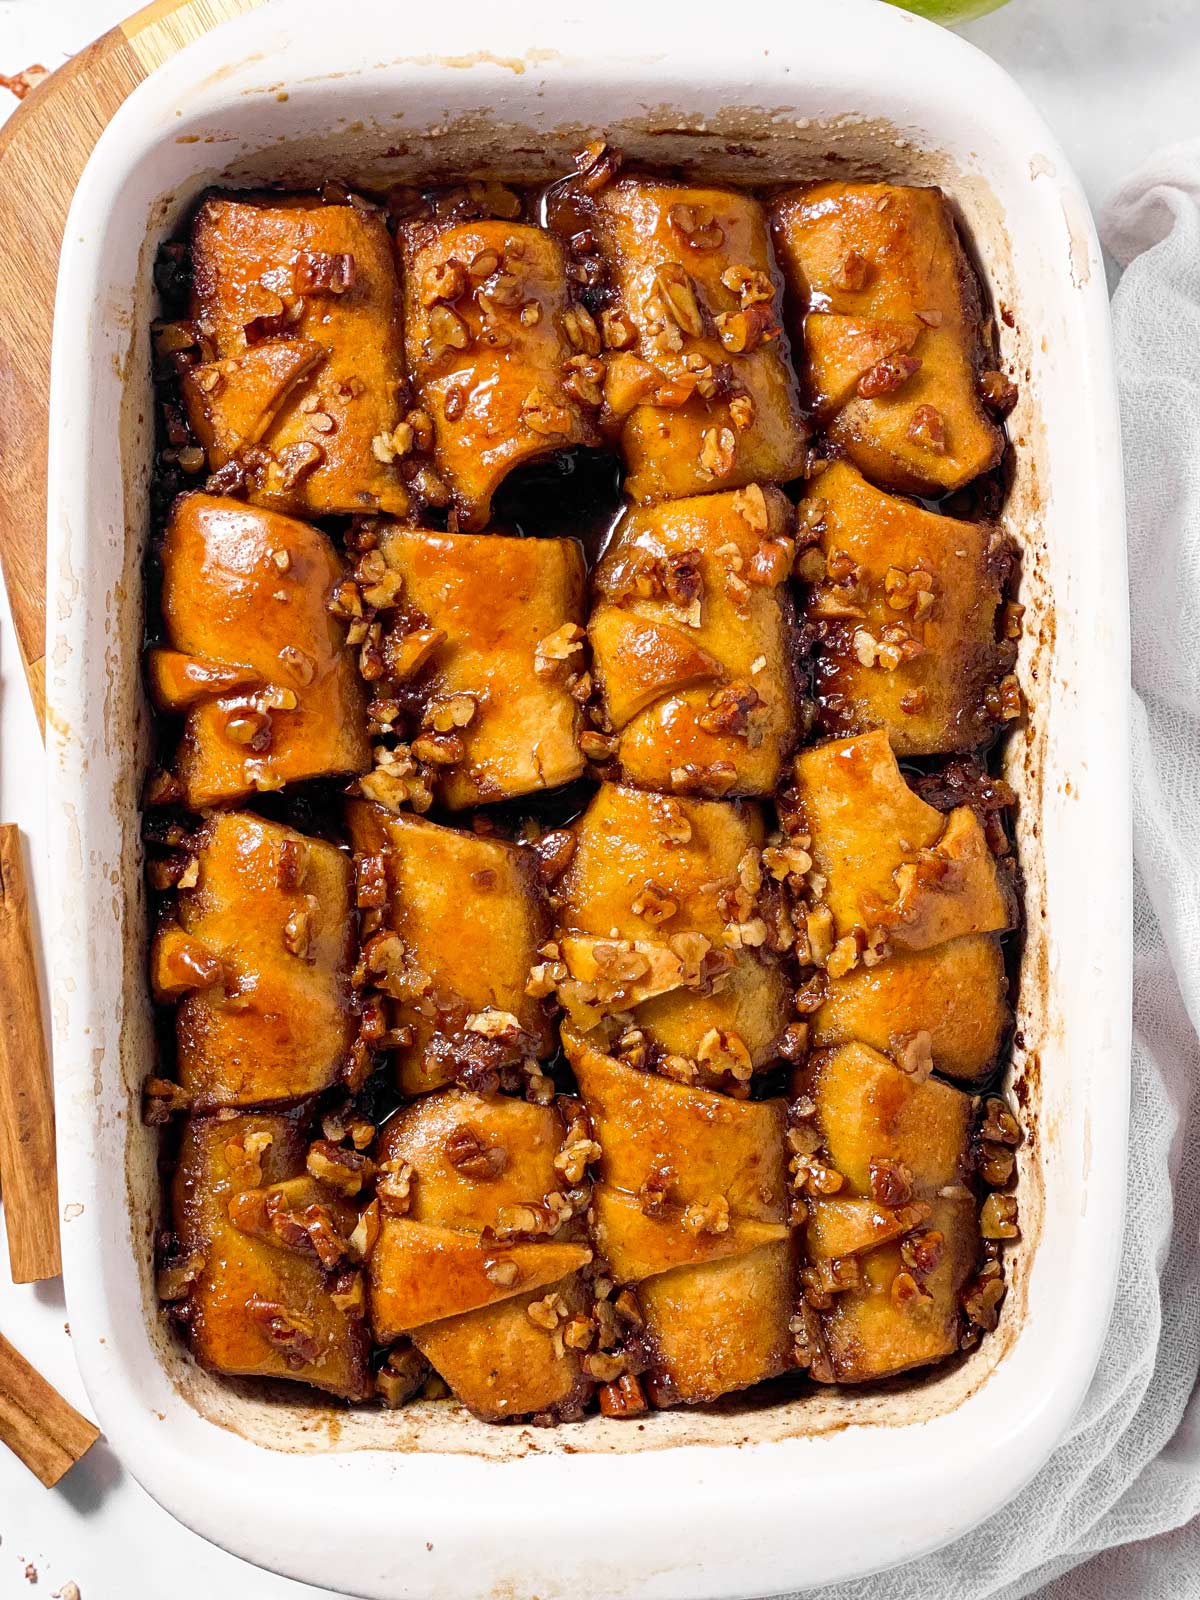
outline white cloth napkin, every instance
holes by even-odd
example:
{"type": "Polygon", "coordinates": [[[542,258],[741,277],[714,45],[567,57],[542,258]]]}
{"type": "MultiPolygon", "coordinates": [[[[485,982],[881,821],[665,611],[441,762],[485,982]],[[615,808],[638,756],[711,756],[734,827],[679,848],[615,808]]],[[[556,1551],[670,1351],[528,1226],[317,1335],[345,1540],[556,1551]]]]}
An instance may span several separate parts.
{"type": "MultiPolygon", "coordinates": [[[[1127,1212],[1116,1307],[1097,1374],[1069,1435],[1027,1489],[982,1527],[939,1553],[858,1583],[823,1588],[820,1600],[1016,1600],[1040,1590],[1053,1600],[1197,1600],[1200,1579],[1200,1357],[1200,144],[1199,140],[1162,153],[1117,194],[1101,219],[1104,244],[1124,271],[1113,298],[1128,499],[1132,621],[1134,808],[1134,1046],[1127,1212]]],[[[979,1439],[979,1471],[987,1472],[987,1439],[979,1439]]]]}

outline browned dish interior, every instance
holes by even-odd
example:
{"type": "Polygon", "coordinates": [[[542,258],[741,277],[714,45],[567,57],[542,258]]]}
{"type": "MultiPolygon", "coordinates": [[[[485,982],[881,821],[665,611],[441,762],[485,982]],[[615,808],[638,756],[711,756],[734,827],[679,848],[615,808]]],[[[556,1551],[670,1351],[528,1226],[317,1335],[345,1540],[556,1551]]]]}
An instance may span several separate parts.
{"type": "Polygon", "coordinates": [[[635,168],[597,141],[567,177],[533,190],[488,181],[362,192],[208,194],[158,264],[164,316],[153,332],[161,409],[147,675],[161,720],[145,820],[156,927],[151,963],[161,1054],[145,1100],[175,1155],[174,1195],[160,1240],[159,1293],[201,1365],[220,1374],[304,1381],[341,1400],[402,1403],[452,1392],[480,1419],[553,1423],[713,1402],[751,1387],[872,1383],[955,1358],[996,1325],[1005,1288],[1003,1242],[1017,1237],[1014,1112],[992,1089],[1005,1063],[1019,894],[1000,744],[1024,711],[1017,680],[1017,552],[997,524],[1006,487],[1003,417],[1014,401],[980,285],[941,191],[874,182],[798,183],[766,194],[635,168]]]}

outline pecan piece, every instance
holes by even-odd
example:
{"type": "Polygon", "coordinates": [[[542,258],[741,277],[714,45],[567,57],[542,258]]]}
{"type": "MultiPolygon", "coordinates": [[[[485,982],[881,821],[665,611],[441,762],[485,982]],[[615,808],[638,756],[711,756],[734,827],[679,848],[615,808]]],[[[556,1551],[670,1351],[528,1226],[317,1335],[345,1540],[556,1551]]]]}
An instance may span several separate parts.
{"type": "Polygon", "coordinates": [[[246,1311],[249,1318],[258,1328],[268,1343],[283,1353],[286,1364],[292,1371],[319,1361],[322,1352],[320,1343],[310,1319],[278,1302],[268,1300],[253,1294],[246,1303],[246,1311]]]}
{"type": "Polygon", "coordinates": [[[988,408],[998,417],[1005,417],[1013,410],[1018,398],[1018,387],[1002,373],[996,370],[987,370],[980,375],[978,386],[981,397],[988,408]]]}
{"type": "Polygon", "coordinates": [[[487,1181],[500,1175],[507,1163],[507,1153],[503,1146],[487,1146],[475,1130],[463,1123],[454,1128],[446,1140],[444,1149],[447,1162],[464,1176],[479,1181],[487,1181]]]}
{"type": "Polygon", "coordinates": [[[920,368],[921,362],[918,358],[902,355],[882,359],[858,380],[857,391],[862,398],[869,399],[892,393],[904,385],[920,368]]]}
{"type": "Polygon", "coordinates": [[[928,453],[940,455],[945,454],[947,449],[945,422],[940,412],[931,405],[923,404],[916,407],[912,413],[906,431],[908,439],[928,453]]]}
{"type": "Polygon", "coordinates": [[[871,1195],[879,1204],[895,1207],[907,1204],[913,1197],[913,1178],[905,1164],[897,1160],[881,1157],[871,1159],[868,1166],[871,1195]]]}
{"type": "Polygon", "coordinates": [[[359,1150],[345,1148],[327,1139],[313,1141],[307,1153],[306,1167],[311,1177],[330,1186],[348,1198],[358,1194],[375,1172],[374,1162],[359,1150]]]}
{"type": "Polygon", "coordinates": [[[752,743],[754,713],[765,707],[765,702],[754,686],[735,682],[719,688],[710,696],[706,706],[697,716],[697,724],[709,733],[745,738],[752,743]]]}
{"type": "Polygon", "coordinates": [[[639,1378],[631,1373],[624,1373],[615,1379],[605,1383],[598,1389],[598,1402],[602,1415],[622,1418],[639,1415],[647,1411],[647,1404],[639,1378]]]}

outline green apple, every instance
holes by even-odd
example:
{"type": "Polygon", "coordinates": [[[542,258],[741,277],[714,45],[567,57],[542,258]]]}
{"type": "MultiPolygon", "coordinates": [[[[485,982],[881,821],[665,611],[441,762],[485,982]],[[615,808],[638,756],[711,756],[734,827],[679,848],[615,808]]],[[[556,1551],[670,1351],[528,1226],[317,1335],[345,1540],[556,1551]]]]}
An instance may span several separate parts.
{"type": "Polygon", "coordinates": [[[896,5],[946,26],[953,26],[973,20],[999,8],[1007,0],[887,0],[887,3],[896,5]]]}

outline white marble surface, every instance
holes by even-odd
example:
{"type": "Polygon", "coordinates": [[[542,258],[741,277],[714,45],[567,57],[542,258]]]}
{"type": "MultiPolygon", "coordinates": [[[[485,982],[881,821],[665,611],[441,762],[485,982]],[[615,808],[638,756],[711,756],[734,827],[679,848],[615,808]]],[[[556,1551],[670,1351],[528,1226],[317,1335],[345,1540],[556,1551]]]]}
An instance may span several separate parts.
{"type": "MultiPolygon", "coordinates": [[[[963,31],[1009,69],[1043,111],[1078,170],[1094,207],[1152,152],[1171,142],[1200,135],[1200,0],[1012,0],[1006,8],[963,31]]],[[[55,1491],[45,1491],[9,1453],[0,1449],[0,1597],[50,1595],[72,1580],[87,1600],[206,1600],[218,1593],[261,1600],[297,1600],[320,1592],[252,1569],[189,1533],[154,1504],[101,1441],[55,1491]]],[[[6,599],[0,594],[0,816],[23,826],[33,861],[35,894],[46,882],[40,852],[44,831],[43,753],[16,653],[6,599]]],[[[51,69],[130,10],[135,0],[0,0],[0,71],[12,75],[35,61],[51,69]]],[[[0,1263],[0,1328],[73,1402],[88,1409],[71,1353],[60,1284],[12,1287],[0,1263]]],[[[0,119],[17,102],[0,89],[0,119]]]]}

